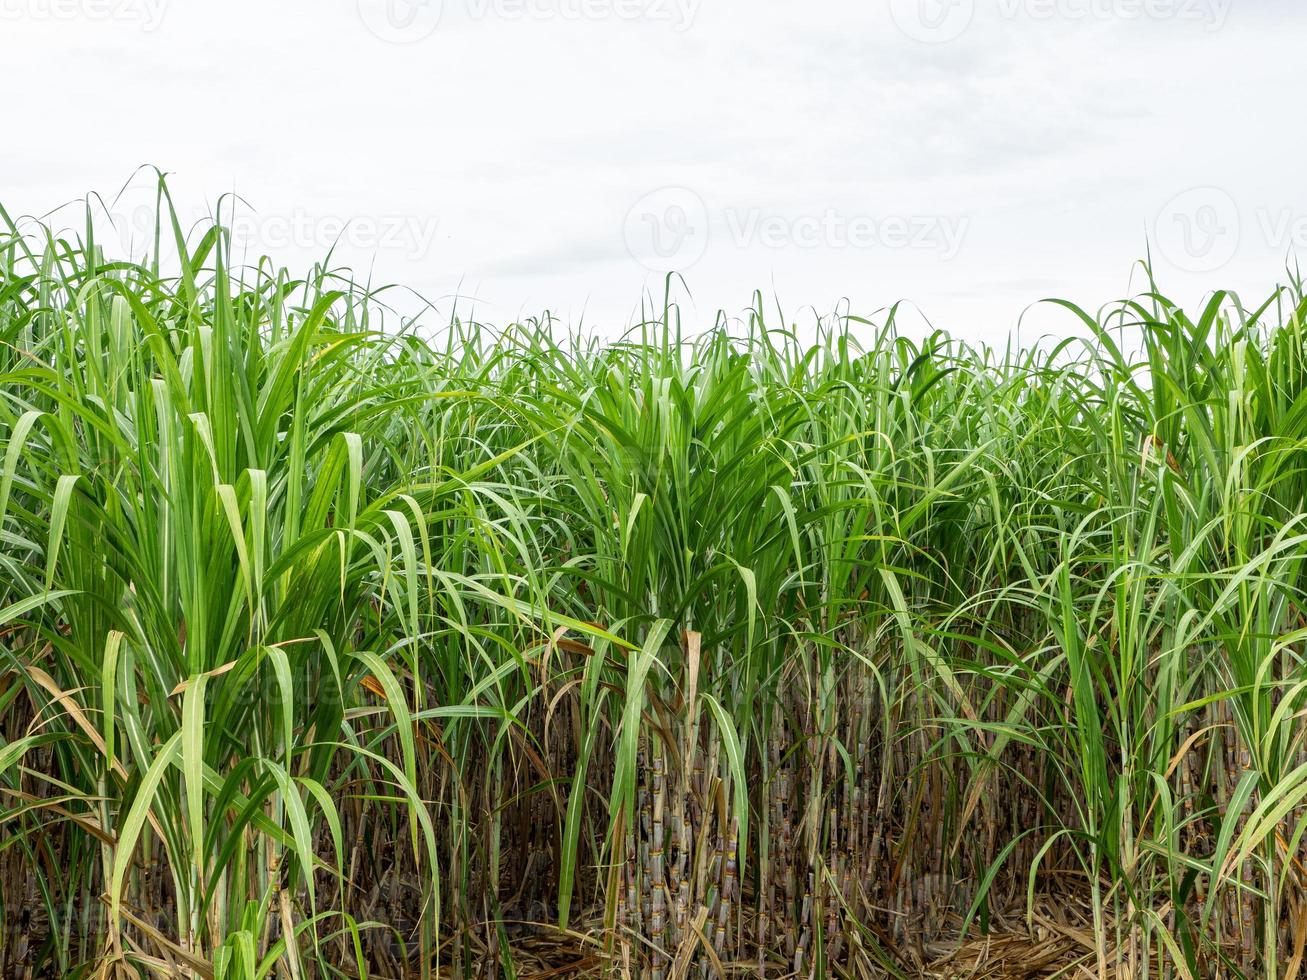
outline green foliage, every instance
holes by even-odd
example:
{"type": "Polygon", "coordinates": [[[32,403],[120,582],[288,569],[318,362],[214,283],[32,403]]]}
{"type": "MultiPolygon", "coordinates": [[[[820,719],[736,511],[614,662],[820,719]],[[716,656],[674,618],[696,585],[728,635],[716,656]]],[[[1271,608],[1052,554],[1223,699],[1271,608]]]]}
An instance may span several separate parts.
{"type": "Polygon", "coordinates": [[[1281,975],[1300,954],[1307,788],[1302,570],[1307,548],[1307,306],[1294,287],[1254,311],[1217,292],[1193,318],[1154,292],[1092,316],[1067,306],[1084,340],[1003,356],[934,335],[917,342],[855,317],[814,325],[810,344],[753,310],[687,341],[671,303],[617,343],[558,337],[547,319],[497,332],[457,320],[438,335],[386,327],[381,300],[333,269],[297,278],[267,263],[236,268],[222,227],[184,236],[161,187],[160,241],[173,242],[177,261],[106,259],[93,239],[0,228],[0,899],[7,913],[39,911],[26,963],[71,977],[115,964],[138,975],[350,976],[511,970],[512,921],[544,918],[661,976],[671,959],[730,958],[823,975],[837,963],[914,972],[925,964],[886,909],[920,917],[941,900],[953,910],[950,939],[1033,922],[1043,896],[1083,903],[1093,944],[1067,961],[1100,976],[1281,975]],[[700,938],[671,910],[705,908],[700,938]]]}

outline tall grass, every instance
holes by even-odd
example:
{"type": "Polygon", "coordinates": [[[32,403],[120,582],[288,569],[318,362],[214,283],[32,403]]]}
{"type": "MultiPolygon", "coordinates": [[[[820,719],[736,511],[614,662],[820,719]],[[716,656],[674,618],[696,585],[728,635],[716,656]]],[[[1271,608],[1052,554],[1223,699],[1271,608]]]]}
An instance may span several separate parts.
{"type": "Polygon", "coordinates": [[[4,976],[388,977],[562,975],[548,969],[629,975],[1298,977],[1307,940],[1304,557],[1307,553],[1307,307],[1296,283],[1253,310],[1220,291],[1189,314],[1154,290],[1094,315],[1066,306],[1083,340],[1001,354],[934,335],[919,341],[855,316],[820,323],[811,342],[763,308],[689,338],[670,302],[618,342],[564,336],[548,318],[496,331],[458,320],[433,335],[382,323],[379,298],[328,267],[299,278],[267,262],[235,266],[222,226],[183,231],[162,191],[156,250],[144,257],[105,256],[93,238],[10,221],[0,235],[0,852],[4,976]]]}

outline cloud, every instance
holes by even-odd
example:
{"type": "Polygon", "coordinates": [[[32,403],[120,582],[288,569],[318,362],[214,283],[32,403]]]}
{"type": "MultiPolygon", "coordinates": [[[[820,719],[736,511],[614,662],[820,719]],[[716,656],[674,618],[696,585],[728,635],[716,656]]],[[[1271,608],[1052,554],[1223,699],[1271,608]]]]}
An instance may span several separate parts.
{"type": "MultiPolygon", "coordinates": [[[[645,289],[661,291],[661,276],[632,257],[623,228],[632,205],[662,188],[688,188],[705,203],[710,239],[687,276],[703,326],[717,306],[738,310],[757,288],[825,310],[840,296],[861,313],[909,296],[935,322],[974,336],[1002,337],[1033,299],[1060,293],[1095,307],[1122,292],[1162,209],[1186,188],[1216,186],[1242,209],[1248,228],[1267,210],[1291,224],[1307,210],[1299,168],[1307,136],[1285,123],[1285,94],[1298,91],[1296,41],[1307,12],[1285,0],[1233,8],[1217,30],[1180,18],[1118,16],[1130,4],[1164,0],[975,0],[975,13],[953,41],[915,41],[889,16],[896,3],[701,0],[686,30],[656,19],[496,16],[494,4],[473,8],[450,1],[434,31],[411,44],[388,43],[371,32],[353,3],[231,1],[221,7],[171,3],[155,32],[130,24],[6,22],[0,35],[0,57],[15,77],[30,78],[48,106],[76,106],[80,141],[95,153],[71,153],[55,135],[10,145],[2,162],[4,203],[13,212],[41,213],[94,189],[112,195],[137,165],[148,160],[174,172],[178,204],[189,214],[234,188],[260,213],[391,220],[404,214],[439,225],[421,249],[355,250],[348,258],[380,281],[406,282],[442,298],[473,290],[487,310],[587,309],[591,319],[619,329],[645,289]],[[841,228],[900,216],[968,223],[958,254],[856,245],[856,236],[797,234],[832,212],[841,228]],[[726,234],[729,216],[757,215],[792,235],[778,244],[726,234]],[[1249,152],[1247,134],[1274,143],[1275,152],[1249,152]]],[[[1254,293],[1283,269],[1284,251],[1245,234],[1229,263],[1200,277],[1176,267],[1160,270],[1178,292],[1199,295],[1220,281],[1254,293]]],[[[315,259],[312,236],[290,237],[278,257],[300,268],[315,259]]]]}

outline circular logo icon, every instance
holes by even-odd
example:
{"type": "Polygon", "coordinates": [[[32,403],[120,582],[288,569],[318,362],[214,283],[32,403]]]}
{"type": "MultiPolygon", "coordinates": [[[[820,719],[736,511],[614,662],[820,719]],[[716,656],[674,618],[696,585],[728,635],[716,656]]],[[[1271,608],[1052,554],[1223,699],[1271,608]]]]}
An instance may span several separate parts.
{"type": "Polygon", "coordinates": [[[961,36],[971,24],[975,11],[975,0],[890,0],[889,5],[890,16],[900,31],[911,39],[924,43],[937,44],[954,40],[961,36]]]}
{"type": "Polygon", "coordinates": [[[142,260],[150,254],[154,245],[157,212],[155,207],[147,204],[137,204],[129,209],[117,211],[111,218],[120,249],[120,257],[138,261],[142,260]]]}
{"type": "Polygon", "coordinates": [[[705,253],[708,242],[709,221],[707,208],[702,198],[694,191],[681,187],[661,188],[645,195],[628,211],[623,228],[624,239],[629,253],[645,267],[661,273],[683,271],[697,262],[705,253]]]}
{"type": "Polygon", "coordinates": [[[442,0],[358,0],[359,15],[370,32],[379,39],[388,43],[405,44],[417,42],[431,35],[438,26],[442,11],[442,0]]]}
{"type": "MultiPolygon", "coordinates": [[[[116,259],[143,260],[153,252],[157,217],[160,207],[157,187],[142,177],[134,180],[111,199],[97,199],[91,209],[92,221],[98,244],[116,259]]],[[[172,237],[165,217],[162,238],[165,243],[172,237]]]]}
{"type": "Polygon", "coordinates": [[[1200,187],[1185,191],[1175,196],[1162,208],[1155,223],[1154,234],[1160,254],[1176,268],[1191,272],[1211,272],[1224,267],[1235,255],[1240,244],[1241,224],[1238,206],[1230,194],[1216,187],[1200,187]]]}

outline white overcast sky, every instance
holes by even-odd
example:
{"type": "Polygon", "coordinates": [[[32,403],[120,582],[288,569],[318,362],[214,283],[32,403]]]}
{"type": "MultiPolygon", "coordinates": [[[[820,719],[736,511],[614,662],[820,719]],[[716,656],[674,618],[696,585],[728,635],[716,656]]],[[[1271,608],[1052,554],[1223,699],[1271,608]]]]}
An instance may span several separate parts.
{"type": "MultiPolygon", "coordinates": [[[[1307,6],[1295,0],[394,0],[0,0],[0,59],[10,80],[9,119],[0,156],[0,199],[12,214],[42,215],[93,190],[111,199],[142,163],[166,169],[183,215],[201,214],[233,190],[249,205],[237,222],[237,241],[303,269],[339,237],[336,259],[375,281],[409,285],[437,303],[498,324],[548,308],[568,322],[614,333],[633,319],[645,291],[660,292],[664,269],[681,270],[689,286],[688,319],[699,327],[748,305],[755,289],[796,320],[840,308],[868,315],[901,298],[956,335],[1001,343],[1034,300],[1057,295],[1093,308],[1143,286],[1136,264],[1150,244],[1162,288],[1189,303],[1221,285],[1260,299],[1307,243],[1307,133],[1302,116],[1307,6]]],[[[136,238],[149,180],[142,174],[114,207],[123,239],[136,238]]],[[[1020,338],[1071,329],[1069,316],[1045,307],[1026,316],[1020,338]]],[[[78,215],[68,208],[54,220],[73,227],[78,215]]]]}

